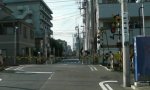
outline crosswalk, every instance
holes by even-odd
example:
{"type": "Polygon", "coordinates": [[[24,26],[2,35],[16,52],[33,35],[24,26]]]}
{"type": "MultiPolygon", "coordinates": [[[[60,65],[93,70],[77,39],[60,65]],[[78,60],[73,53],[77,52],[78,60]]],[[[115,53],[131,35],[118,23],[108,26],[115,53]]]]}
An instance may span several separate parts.
{"type": "Polygon", "coordinates": [[[98,71],[98,69],[94,66],[92,65],[88,65],[88,67],[89,67],[91,71],[98,71]]]}
{"type": "Polygon", "coordinates": [[[24,66],[19,66],[17,67],[10,67],[5,69],[6,71],[11,70],[18,71],[16,70],[20,71],[18,70],[23,70],[24,66]]]}
{"type": "Polygon", "coordinates": [[[97,65],[88,65],[89,69],[92,71],[98,71],[98,68],[103,68],[107,71],[111,71],[112,70],[106,67],[107,66],[97,65]]]}

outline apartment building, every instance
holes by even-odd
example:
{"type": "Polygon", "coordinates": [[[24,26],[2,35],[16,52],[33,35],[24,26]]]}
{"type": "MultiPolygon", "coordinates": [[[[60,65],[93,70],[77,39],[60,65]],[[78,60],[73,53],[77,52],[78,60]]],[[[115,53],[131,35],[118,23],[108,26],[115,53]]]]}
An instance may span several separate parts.
{"type": "Polygon", "coordinates": [[[92,54],[96,53],[97,43],[96,45],[97,41],[96,42],[97,38],[97,33],[96,26],[97,28],[96,19],[96,6],[95,8],[96,4],[96,0],[83,0],[82,9],[83,7],[83,16],[84,30],[85,28],[84,32],[85,36],[84,37],[84,46],[83,46],[85,51],[89,50],[88,51],[92,53],[90,54],[94,53],[92,54]]]}
{"type": "Polygon", "coordinates": [[[3,1],[6,5],[9,8],[13,11],[13,15],[16,16],[17,19],[22,19],[26,21],[24,22],[30,23],[28,24],[33,25],[34,28],[35,42],[36,51],[41,53],[47,57],[48,46],[47,48],[48,45],[49,47],[48,41],[52,32],[51,27],[53,26],[52,22],[51,24],[52,16],[51,14],[53,13],[51,10],[43,0],[3,0],[3,1]]]}
{"type": "MultiPolygon", "coordinates": [[[[99,47],[97,47],[101,49],[102,52],[103,50],[105,54],[106,53],[110,51],[118,51],[121,47],[118,46],[119,42],[120,44],[122,40],[121,30],[122,32],[121,28],[116,28],[116,32],[115,33],[111,33],[112,24],[113,22],[113,18],[115,15],[119,15],[121,18],[121,7],[119,2],[117,1],[119,0],[97,0],[97,6],[96,4],[97,10],[97,30],[101,31],[101,46],[99,47]]],[[[135,3],[136,0],[128,0],[128,6],[129,24],[129,40],[131,45],[133,45],[133,38],[138,35],[142,35],[142,23],[141,4],[135,3]]],[[[150,6],[150,0],[144,0],[144,6],[145,28],[145,32],[146,36],[150,35],[150,14],[149,10],[150,6]]]]}

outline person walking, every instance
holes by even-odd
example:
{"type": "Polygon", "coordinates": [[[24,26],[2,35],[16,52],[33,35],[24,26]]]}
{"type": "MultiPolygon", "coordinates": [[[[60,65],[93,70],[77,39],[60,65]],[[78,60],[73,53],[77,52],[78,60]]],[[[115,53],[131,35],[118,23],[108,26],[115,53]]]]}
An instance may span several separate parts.
{"type": "Polygon", "coordinates": [[[114,56],[112,52],[110,50],[110,67],[113,71],[114,67],[114,56]]]}

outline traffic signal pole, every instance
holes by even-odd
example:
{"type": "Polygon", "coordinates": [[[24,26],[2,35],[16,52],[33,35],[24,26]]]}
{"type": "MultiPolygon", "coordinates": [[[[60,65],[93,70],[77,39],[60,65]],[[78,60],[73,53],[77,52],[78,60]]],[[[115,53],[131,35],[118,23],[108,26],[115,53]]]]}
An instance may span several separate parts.
{"type": "Polygon", "coordinates": [[[123,56],[123,87],[130,87],[130,60],[129,55],[130,57],[129,52],[129,27],[128,22],[129,24],[128,15],[128,7],[127,9],[128,0],[120,0],[121,5],[121,9],[122,23],[122,42],[123,56]]]}

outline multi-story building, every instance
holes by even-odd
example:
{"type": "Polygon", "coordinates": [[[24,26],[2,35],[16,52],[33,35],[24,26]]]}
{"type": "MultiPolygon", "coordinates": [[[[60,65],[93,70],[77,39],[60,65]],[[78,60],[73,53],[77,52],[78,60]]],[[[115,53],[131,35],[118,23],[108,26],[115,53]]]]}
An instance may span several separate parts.
{"type": "Polygon", "coordinates": [[[84,42],[85,43],[84,46],[84,50],[87,51],[91,52],[91,54],[92,54],[96,53],[97,43],[96,45],[97,41],[96,42],[97,38],[97,33],[96,24],[97,26],[96,21],[96,9],[95,4],[96,6],[96,0],[83,0],[82,9],[83,7],[83,20],[85,32],[83,33],[85,33],[84,42]]]}
{"type": "Polygon", "coordinates": [[[76,53],[76,56],[79,56],[79,51],[81,55],[81,52],[83,48],[83,40],[84,42],[83,38],[81,38],[80,34],[78,38],[78,34],[76,34],[78,33],[74,34],[73,39],[73,51],[77,52],[76,53]]]}
{"type": "MultiPolygon", "coordinates": [[[[115,33],[111,33],[112,25],[114,21],[113,22],[113,17],[117,15],[120,17],[121,17],[121,6],[118,0],[97,0],[97,6],[96,4],[97,10],[97,30],[100,30],[101,32],[101,43],[100,43],[102,47],[100,47],[102,50],[103,52],[103,48],[105,53],[109,51],[116,51],[120,49],[118,48],[122,48],[119,45],[119,43],[122,43],[121,27],[115,29],[115,33]]],[[[141,4],[136,3],[136,0],[128,0],[128,6],[129,24],[129,39],[131,46],[133,43],[133,38],[138,35],[142,35],[142,21],[141,4]]],[[[150,0],[144,0],[144,5],[145,29],[145,33],[146,35],[150,35],[149,26],[150,28],[150,15],[149,11],[150,5],[150,0]]],[[[120,24],[121,26],[121,23],[120,24]]]]}
{"type": "MultiPolygon", "coordinates": [[[[89,49],[92,48],[92,44],[95,34],[93,36],[90,34],[94,34],[91,32],[99,33],[100,35],[100,45],[99,43],[97,49],[101,49],[99,50],[104,52],[102,53],[106,53],[110,51],[114,51],[115,52],[121,49],[122,43],[121,26],[121,22],[119,28],[115,28],[115,32],[113,33],[110,31],[113,29],[112,27],[114,16],[118,16],[121,17],[121,4],[117,1],[119,0],[83,0],[84,17],[83,21],[85,25],[85,30],[86,34],[85,39],[85,49],[89,49]],[[93,28],[92,29],[92,24],[95,27],[93,28]],[[96,20],[93,21],[94,17],[96,20]],[[95,30],[92,30],[93,29],[95,30]]],[[[129,38],[131,46],[132,46],[133,42],[133,37],[137,36],[142,34],[142,21],[141,4],[136,3],[135,4],[136,0],[128,0],[128,6],[129,24],[129,38]]],[[[148,9],[150,8],[150,0],[144,0],[144,6],[145,24],[145,33],[146,35],[150,35],[149,29],[150,25],[150,14],[148,9]]]]}
{"type": "Polygon", "coordinates": [[[33,30],[34,30],[33,26],[25,22],[24,21],[24,20],[17,19],[12,15],[12,11],[8,8],[2,3],[0,5],[1,10],[0,13],[0,49],[2,53],[3,56],[7,58],[5,58],[5,63],[10,65],[11,64],[16,64],[16,56],[27,56],[31,55],[31,48],[35,47],[34,46],[34,34],[33,30]]]}
{"type": "Polygon", "coordinates": [[[29,23],[34,26],[35,31],[34,29],[35,39],[35,43],[37,51],[37,52],[41,52],[42,53],[47,57],[47,52],[48,40],[50,37],[48,36],[52,34],[52,32],[51,27],[53,26],[51,22],[52,18],[51,13],[52,15],[52,11],[51,10],[43,0],[3,0],[4,2],[7,6],[9,8],[13,11],[13,15],[17,17],[16,18],[25,20],[25,22],[29,23]]]}

